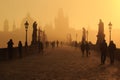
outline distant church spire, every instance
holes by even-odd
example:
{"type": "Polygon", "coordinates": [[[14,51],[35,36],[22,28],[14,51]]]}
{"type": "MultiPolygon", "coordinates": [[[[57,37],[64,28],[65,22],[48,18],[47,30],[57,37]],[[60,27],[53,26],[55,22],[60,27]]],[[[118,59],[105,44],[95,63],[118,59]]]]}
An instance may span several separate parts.
{"type": "Polygon", "coordinates": [[[67,30],[69,27],[69,23],[68,16],[67,18],[64,14],[63,8],[61,8],[58,10],[58,14],[56,18],[55,19],[55,29],[58,30],[67,30]]]}
{"type": "Polygon", "coordinates": [[[9,30],[9,24],[7,18],[4,22],[4,32],[8,32],[9,30]]]}
{"type": "Polygon", "coordinates": [[[13,23],[13,31],[16,29],[15,20],[13,23]]]}
{"type": "Polygon", "coordinates": [[[64,15],[63,8],[60,8],[58,12],[58,17],[64,17],[64,15]]]}

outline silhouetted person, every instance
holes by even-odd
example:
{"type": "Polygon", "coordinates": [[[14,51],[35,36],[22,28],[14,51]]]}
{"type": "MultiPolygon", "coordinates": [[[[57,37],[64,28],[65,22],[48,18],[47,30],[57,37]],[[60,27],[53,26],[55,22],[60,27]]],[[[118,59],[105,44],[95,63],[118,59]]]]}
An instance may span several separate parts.
{"type": "Polygon", "coordinates": [[[40,41],[38,41],[38,51],[40,54],[41,48],[40,49],[41,45],[40,47],[40,41]]]}
{"type": "Polygon", "coordinates": [[[100,45],[101,57],[101,64],[105,64],[107,51],[107,44],[105,40],[103,40],[103,41],[100,45]]]}
{"type": "Polygon", "coordinates": [[[49,41],[47,41],[45,43],[47,49],[49,46],[49,41]]]}
{"type": "Polygon", "coordinates": [[[56,42],[57,48],[59,44],[59,43],[58,39],[56,42]]]}
{"type": "Polygon", "coordinates": [[[12,59],[13,55],[13,46],[14,44],[11,38],[7,43],[8,47],[8,55],[9,59],[12,59]]]}
{"type": "Polygon", "coordinates": [[[55,46],[55,41],[52,41],[51,44],[52,48],[56,47],[55,46]]]}
{"type": "Polygon", "coordinates": [[[43,53],[44,47],[42,42],[40,40],[38,43],[38,47],[39,53],[43,53]]]}
{"type": "Polygon", "coordinates": [[[88,42],[87,41],[85,45],[86,51],[86,55],[88,58],[90,47],[90,46],[88,42]]]}
{"type": "Polygon", "coordinates": [[[77,48],[77,41],[75,41],[74,44],[75,48],[77,48]]]}
{"type": "Polygon", "coordinates": [[[22,58],[22,43],[23,42],[19,41],[18,45],[19,57],[22,58]]]}
{"type": "Polygon", "coordinates": [[[63,46],[63,42],[61,40],[61,46],[63,46]]]}
{"type": "Polygon", "coordinates": [[[110,63],[113,64],[114,64],[114,59],[116,47],[115,43],[112,41],[110,41],[110,43],[108,47],[110,58],[110,63]]]}
{"type": "Polygon", "coordinates": [[[80,48],[81,46],[82,56],[84,56],[85,48],[85,44],[86,43],[82,42],[80,48]]]}

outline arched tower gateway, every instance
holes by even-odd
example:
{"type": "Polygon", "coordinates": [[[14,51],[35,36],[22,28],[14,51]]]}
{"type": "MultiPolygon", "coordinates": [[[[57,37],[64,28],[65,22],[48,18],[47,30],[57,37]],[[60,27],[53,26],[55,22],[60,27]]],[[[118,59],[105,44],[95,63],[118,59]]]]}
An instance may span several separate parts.
{"type": "Polygon", "coordinates": [[[4,21],[4,32],[8,32],[9,30],[9,23],[7,19],[4,21]]]}
{"type": "Polygon", "coordinates": [[[104,28],[104,24],[100,18],[100,20],[98,25],[98,29],[97,40],[96,44],[98,45],[102,43],[101,42],[105,39],[104,28]]]}
{"type": "Polygon", "coordinates": [[[54,39],[55,41],[55,39],[58,40],[64,41],[66,38],[64,35],[68,35],[66,34],[70,33],[69,22],[69,20],[67,16],[65,16],[62,8],[60,8],[58,12],[58,14],[56,18],[55,19],[55,25],[54,34],[55,32],[54,37],[55,35],[54,39]]]}
{"type": "Polygon", "coordinates": [[[59,31],[62,30],[63,31],[67,31],[65,30],[69,29],[69,21],[67,16],[65,16],[62,8],[60,8],[58,12],[58,15],[55,19],[55,29],[59,31]]]}

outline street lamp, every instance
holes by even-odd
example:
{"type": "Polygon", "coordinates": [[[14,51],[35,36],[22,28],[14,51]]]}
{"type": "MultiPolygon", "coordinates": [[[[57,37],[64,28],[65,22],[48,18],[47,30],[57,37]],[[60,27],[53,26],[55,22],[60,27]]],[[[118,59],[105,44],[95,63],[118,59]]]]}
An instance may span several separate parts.
{"type": "Polygon", "coordinates": [[[28,45],[27,40],[27,32],[29,24],[27,20],[24,25],[25,25],[26,36],[25,47],[29,46],[28,45]]]}
{"type": "Polygon", "coordinates": [[[109,27],[109,43],[111,40],[111,33],[112,25],[110,21],[108,25],[109,27]]]}

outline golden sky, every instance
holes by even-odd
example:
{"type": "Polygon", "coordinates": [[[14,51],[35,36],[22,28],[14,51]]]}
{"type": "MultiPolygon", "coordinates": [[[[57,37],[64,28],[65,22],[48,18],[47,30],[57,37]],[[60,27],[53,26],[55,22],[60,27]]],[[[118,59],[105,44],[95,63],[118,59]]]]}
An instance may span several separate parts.
{"type": "MultiPolygon", "coordinates": [[[[113,25],[111,29],[115,31],[111,33],[116,33],[114,34],[112,34],[113,39],[114,39],[119,47],[120,47],[120,38],[118,38],[116,34],[120,34],[118,33],[119,31],[120,27],[120,0],[0,0],[0,30],[3,30],[3,24],[5,19],[7,19],[9,22],[9,26],[11,30],[13,26],[13,22],[15,21],[16,26],[19,27],[22,20],[28,13],[40,24],[37,25],[44,26],[47,24],[54,24],[54,20],[56,15],[57,17],[58,10],[61,8],[63,8],[65,15],[69,17],[70,28],[71,27],[78,29],[82,29],[82,27],[88,28],[88,26],[90,30],[91,29],[98,30],[98,27],[99,19],[102,19],[103,23],[104,21],[105,29],[105,33],[107,34],[106,38],[108,39],[109,35],[108,34],[108,22],[109,24],[110,20],[113,25]]],[[[96,34],[93,36],[96,37],[96,34]]]]}
{"type": "Polygon", "coordinates": [[[53,23],[54,21],[55,16],[57,16],[57,13],[59,8],[63,8],[63,9],[65,13],[69,18],[70,23],[70,27],[75,27],[73,28],[81,29],[81,27],[88,27],[88,26],[93,29],[97,30],[97,25],[99,21],[99,19],[102,19],[105,24],[106,27],[108,27],[109,20],[110,21],[111,21],[115,29],[119,28],[120,24],[120,0],[0,0],[0,29],[2,29],[4,20],[7,19],[9,20],[9,24],[11,28],[11,25],[12,27],[14,20],[17,25],[19,28],[21,20],[29,13],[32,17],[40,23],[41,24],[38,24],[43,26],[48,23],[53,23]]]}

